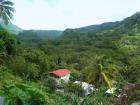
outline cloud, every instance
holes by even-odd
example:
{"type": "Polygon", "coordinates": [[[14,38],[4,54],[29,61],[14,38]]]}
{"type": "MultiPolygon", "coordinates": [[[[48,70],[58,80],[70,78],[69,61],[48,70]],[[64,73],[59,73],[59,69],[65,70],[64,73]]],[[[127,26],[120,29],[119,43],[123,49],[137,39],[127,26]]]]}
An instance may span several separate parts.
{"type": "Polygon", "coordinates": [[[48,5],[52,7],[56,5],[58,1],[59,0],[45,0],[48,4],[48,5]]]}
{"type": "Polygon", "coordinates": [[[16,8],[14,23],[24,29],[64,29],[69,27],[72,28],[88,25],[101,23],[103,22],[114,21],[122,19],[140,10],[140,1],[136,0],[130,1],[132,0],[115,0],[117,1],[111,0],[13,0],[15,3],[15,10],[16,8]]]}

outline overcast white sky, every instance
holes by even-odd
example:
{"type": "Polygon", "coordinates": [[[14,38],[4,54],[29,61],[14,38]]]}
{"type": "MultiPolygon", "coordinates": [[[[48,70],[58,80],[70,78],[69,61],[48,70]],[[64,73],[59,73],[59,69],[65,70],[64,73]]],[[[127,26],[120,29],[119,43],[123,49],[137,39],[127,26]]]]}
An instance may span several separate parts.
{"type": "Polygon", "coordinates": [[[13,23],[20,27],[24,29],[43,29],[48,30],[53,29],[62,30],[66,28],[75,28],[88,25],[99,24],[105,22],[115,21],[120,20],[133,14],[138,11],[140,11],[140,0],[12,0],[15,4],[15,6],[14,6],[16,10],[14,14],[14,18],[13,23]]]}

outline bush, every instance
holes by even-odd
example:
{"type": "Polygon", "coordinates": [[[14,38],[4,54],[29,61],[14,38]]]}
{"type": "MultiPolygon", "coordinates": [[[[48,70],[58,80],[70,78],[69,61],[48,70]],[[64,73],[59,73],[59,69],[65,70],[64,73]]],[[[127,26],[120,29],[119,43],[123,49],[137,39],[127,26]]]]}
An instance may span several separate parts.
{"type": "Polygon", "coordinates": [[[48,78],[44,83],[44,84],[46,91],[50,92],[54,92],[55,91],[57,87],[57,83],[55,79],[52,77],[48,77],[48,78]]]}
{"type": "Polygon", "coordinates": [[[110,104],[114,102],[113,98],[114,99],[113,95],[112,97],[108,97],[104,95],[104,93],[106,89],[104,87],[100,89],[98,89],[100,90],[93,93],[95,94],[92,94],[92,95],[85,98],[81,105],[112,105],[110,104]]]}
{"type": "Polygon", "coordinates": [[[67,84],[65,88],[66,91],[74,94],[80,96],[84,96],[85,91],[83,89],[80,85],[72,83],[73,82],[71,82],[67,84]]]}

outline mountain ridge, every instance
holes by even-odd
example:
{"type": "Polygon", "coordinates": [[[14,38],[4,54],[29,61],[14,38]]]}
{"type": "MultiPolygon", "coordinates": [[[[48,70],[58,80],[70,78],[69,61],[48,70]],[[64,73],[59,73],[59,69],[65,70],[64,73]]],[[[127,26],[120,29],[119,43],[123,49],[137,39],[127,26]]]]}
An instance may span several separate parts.
{"type": "MultiPolygon", "coordinates": [[[[72,29],[70,30],[74,30],[78,32],[96,32],[94,33],[107,30],[112,30],[110,29],[117,28],[115,29],[119,28],[120,29],[124,27],[127,27],[127,29],[130,29],[135,26],[132,26],[136,24],[134,23],[136,23],[140,24],[140,12],[136,12],[136,13],[131,16],[130,16],[126,18],[121,21],[111,22],[107,22],[100,24],[94,25],[90,25],[82,27],[72,29]]],[[[45,36],[50,38],[57,37],[61,36],[63,32],[69,29],[69,28],[63,31],[57,30],[41,30],[37,29],[36,31],[36,29],[30,30],[24,30],[15,25],[11,23],[10,23],[6,26],[0,19],[0,23],[1,27],[6,28],[4,29],[10,30],[8,31],[14,34],[17,34],[18,35],[24,32],[26,33],[28,32],[32,32],[38,34],[36,35],[43,37],[41,38],[45,37],[45,36]]]]}

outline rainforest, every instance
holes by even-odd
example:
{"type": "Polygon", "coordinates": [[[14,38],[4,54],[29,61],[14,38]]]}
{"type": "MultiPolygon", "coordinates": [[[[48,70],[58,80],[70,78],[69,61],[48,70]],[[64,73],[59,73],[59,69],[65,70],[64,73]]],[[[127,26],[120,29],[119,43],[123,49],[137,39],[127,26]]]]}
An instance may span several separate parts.
{"type": "Polygon", "coordinates": [[[0,96],[4,101],[2,105],[130,105],[134,102],[140,100],[140,12],[136,12],[131,16],[127,17],[121,21],[111,22],[104,23],[96,25],[92,25],[78,28],[68,28],[63,31],[55,30],[23,30],[10,22],[9,18],[11,18],[14,10],[11,6],[15,5],[10,1],[4,0],[0,0],[0,14],[1,19],[0,26],[0,96]],[[68,69],[70,72],[69,82],[62,81],[58,83],[57,81],[58,77],[52,76],[49,73],[55,70],[59,70],[60,69],[68,69]],[[87,95],[84,94],[85,92],[84,88],[80,85],[73,82],[78,81],[84,82],[93,86],[93,90],[87,95]],[[116,89],[111,93],[105,94],[106,90],[114,88],[116,89]]]}

